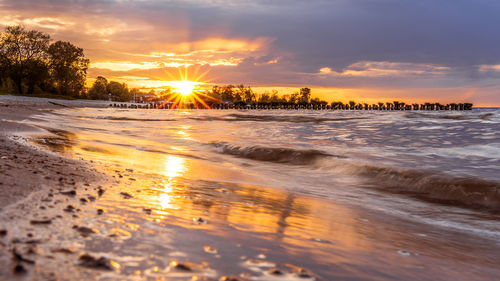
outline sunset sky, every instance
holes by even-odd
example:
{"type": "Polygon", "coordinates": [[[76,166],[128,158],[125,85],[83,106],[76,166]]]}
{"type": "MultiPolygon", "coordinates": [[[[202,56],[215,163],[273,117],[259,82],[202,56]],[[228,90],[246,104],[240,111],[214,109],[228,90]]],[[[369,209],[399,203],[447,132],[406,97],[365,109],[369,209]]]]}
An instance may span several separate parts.
{"type": "Polygon", "coordinates": [[[366,102],[382,100],[457,102],[473,102],[479,106],[500,106],[500,0],[229,0],[14,0],[0,0],[0,27],[18,24],[47,32],[56,40],[67,40],[83,48],[90,61],[89,79],[101,75],[113,80],[125,81],[132,87],[157,88],[166,85],[165,80],[179,80],[178,69],[187,67],[191,78],[205,74],[200,81],[222,85],[232,83],[250,85],[260,91],[273,87],[285,94],[305,86],[313,88],[313,95],[333,101],[353,99],[366,102]]]}

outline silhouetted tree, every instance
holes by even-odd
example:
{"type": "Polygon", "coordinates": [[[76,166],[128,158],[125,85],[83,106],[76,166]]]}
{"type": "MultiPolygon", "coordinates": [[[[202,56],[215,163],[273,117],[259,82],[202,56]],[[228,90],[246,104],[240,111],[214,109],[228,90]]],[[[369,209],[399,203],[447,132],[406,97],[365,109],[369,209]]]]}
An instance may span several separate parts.
{"type": "Polygon", "coordinates": [[[119,101],[123,102],[132,100],[132,96],[130,93],[126,84],[113,81],[112,81],[108,83],[107,88],[107,92],[111,95],[111,99],[114,101],[119,101]]]}
{"type": "Polygon", "coordinates": [[[23,83],[27,83],[32,90],[41,76],[33,72],[39,71],[38,67],[41,67],[46,60],[47,56],[47,51],[50,41],[50,35],[34,30],[27,30],[21,26],[9,26],[5,31],[0,38],[0,63],[2,63],[2,69],[7,72],[4,74],[11,79],[14,83],[18,94],[23,94],[23,83]]]}
{"type": "Polygon", "coordinates": [[[80,97],[84,93],[86,77],[86,72],[89,64],[89,60],[85,58],[84,54],[82,49],[75,46],[69,42],[57,41],[49,46],[48,50],[50,70],[51,77],[58,94],[63,95],[67,94],[76,97],[80,97]]]}
{"type": "Polygon", "coordinates": [[[299,103],[301,104],[305,104],[309,103],[311,95],[311,89],[309,88],[301,88],[300,91],[300,98],[299,103]]]}
{"type": "Polygon", "coordinates": [[[101,100],[105,100],[109,98],[109,95],[107,90],[108,82],[106,78],[101,76],[98,76],[97,78],[90,89],[88,93],[89,98],[96,100],[100,99],[101,100]]]}

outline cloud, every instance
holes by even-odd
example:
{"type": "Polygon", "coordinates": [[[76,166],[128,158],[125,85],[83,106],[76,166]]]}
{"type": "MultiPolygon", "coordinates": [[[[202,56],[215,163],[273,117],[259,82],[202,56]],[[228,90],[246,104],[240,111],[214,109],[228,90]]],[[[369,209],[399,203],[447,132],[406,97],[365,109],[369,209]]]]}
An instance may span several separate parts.
{"type": "Polygon", "coordinates": [[[337,72],[328,67],[319,68],[319,74],[339,76],[348,76],[371,77],[391,77],[414,76],[421,76],[428,75],[426,76],[444,75],[448,73],[450,69],[450,67],[441,66],[429,64],[408,63],[398,62],[388,62],[366,61],[360,61],[362,62],[357,62],[350,65],[345,69],[340,72],[337,72]]]}
{"type": "MultiPolygon", "coordinates": [[[[4,0],[0,2],[0,25],[21,24],[47,32],[56,40],[68,40],[83,48],[92,62],[90,75],[105,74],[119,76],[157,77],[178,67],[203,68],[209,69],[213,80],[219,83],[242,83],[258,85],[299,86],[369,89],[445,89],[467,87],[477,89],[471,97],[481,100],[483,95],[500,105],[500,98],[490,94],[489,85],[497,86],[500,61],[500,40],[497,29],[500,24],[500,2],[491,0],[422,0],[418,1],[400,0],[206,0],[172,0],[166,1],[140,0],[4,0]]],[[[442,90],[442,94],[454,98],[451,92],[442,90]]]]}

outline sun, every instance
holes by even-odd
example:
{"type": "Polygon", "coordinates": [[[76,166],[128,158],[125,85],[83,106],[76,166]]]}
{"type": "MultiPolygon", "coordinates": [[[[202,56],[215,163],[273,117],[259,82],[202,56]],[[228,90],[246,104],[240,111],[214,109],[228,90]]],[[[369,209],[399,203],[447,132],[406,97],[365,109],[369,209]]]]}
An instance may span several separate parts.
{"type": "Polygon", "coordinates": [[[193,92],[195,88],[199,83],[186,80],[182,80],[184,81],[170,81],[171,86],[175,88],[178,93],[185,97],[191,95],[193,92]]]}
{"type": "Polygon", "coordinates": [[[195,71],[189,75],[187,66],[182,69],[178,69],[178,75],[169,72],[165,72],[171,79],[165,79],[165,84],[163,88],[166,89],[166,93],[162,95],[164,102],[158,107],[163,108],[180,108],[178,109],[193,108],[197,109],[202,108],[210,108],[210,106],[206,103],[211,100],[220,103],[222,101],[206,94],[204,89],[208,84],[209,82],[201,80],[207,75],[208,71],[199,74],[199,68],[191,68],[195,71]]]}

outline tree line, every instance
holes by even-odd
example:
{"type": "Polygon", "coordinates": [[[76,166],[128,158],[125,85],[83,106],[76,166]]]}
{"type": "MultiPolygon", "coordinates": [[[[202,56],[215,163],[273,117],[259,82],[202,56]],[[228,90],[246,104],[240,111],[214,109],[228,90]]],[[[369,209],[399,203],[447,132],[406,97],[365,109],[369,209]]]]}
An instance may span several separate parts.
{"type": "Polygon", "coordinates": [[[87,71],[90,61],[85,57],[83,49],[65,41],[52,41],[50,35],[36,30],[28,30],[22,26],[8,26],[0,35],[0,88],[12,93],[21,95],[46,94],[53,94],[72,98],[109,99],[120,101],[129,101],[137,90],[129,91],[126,84],[113,81],[109,82],[103,77],[98,77],[93,86],[87,91],[85,86],[87,78],[87,71]]]}
{"type": "Polygon", "coordinates": [[[34,30],[28,30],[21,26],[11,26],[6,28],[4,32],[0,34],[0,83],[5,86],[6,85],[18,94],[32,94],[36,91],[47,92],[62,95],[68,95],[75,98],[80,97],[84,94],[86,77],[86,72],[89,64],[89,60],[85,58],[83,50],[69,42],[61,41],[52,42],[50,35],[34,30]]]}

